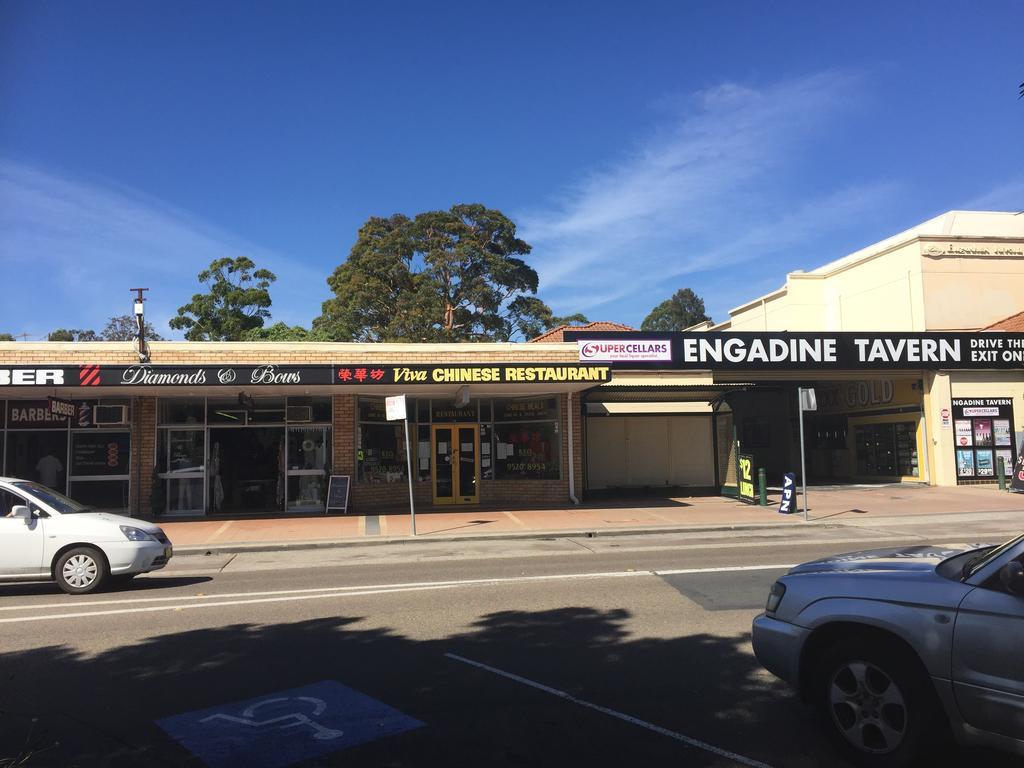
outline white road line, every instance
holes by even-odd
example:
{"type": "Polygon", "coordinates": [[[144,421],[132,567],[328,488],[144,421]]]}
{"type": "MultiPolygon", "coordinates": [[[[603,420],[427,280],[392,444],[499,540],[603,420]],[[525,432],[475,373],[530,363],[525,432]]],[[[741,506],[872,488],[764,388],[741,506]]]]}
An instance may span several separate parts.
{"type": "Polygon", "coordinates": [[[495,674],[576,704],[671,738],[691,746],[731,760],[751,768],[772,768],[767,764],[723,749],[699,740],[609,708],[580,699],[566,692],[528,679],[518,675],[451,653],[444,653],[445,657],[495,674]]]}
{"type": "Polygon", "coordinates": [[[143,597],[123,599],[99,600],[84,602],[69,600],[63,603],[32,604],[0,607],[0,611],[25,611],[35,609],[49,609],[90,606],[195,600],[200,601],[235,598],[344,592],[359,590],[398,590],[413,587],[433,587],[507,583],[518,582],[632,577],[654,574],[650,571],[636,571],[602,572],[529,576],[484,578],[476,579],[347,586],[340,586],[283,590],[213,594],[209,595],[188,595],[168,597],[143,597]]]}
{"type": "Polygon", "coordinates": [[[724,568],[705,568],[662,570],[657,570],[651,572],[659,576],[727,572],[740,572],[749,571],[789,569],[794,567],[798,564],[775,564],[770,565],[733,566],[724,568]]]}
{"type": "Polygon", "coordinates": [[[710,573],[722,573],[758,570],[787,569],[792,565],[761,565],[667,570],[641,570],[485,578],[443,581],[331,587],[159,597],[143,597],[106,600],[2,606],[0,611],[17,611],[31,615],[0,619],[0,623],[12,623],[126,614],[136,612],[146,612],[304,600],[337,597],[361,596],[485,585],[496,585],[537,582],[585,580],[710,573]],[[107,610],[89,611],[74,610],[79,608],[111,605],[132,606],[107,610]],[[73,610],[64,613],[35,615],[34,612],[54,609],[73,610]],[[147,603],[161,603],[161,605],[139,605],[147,603]]]}

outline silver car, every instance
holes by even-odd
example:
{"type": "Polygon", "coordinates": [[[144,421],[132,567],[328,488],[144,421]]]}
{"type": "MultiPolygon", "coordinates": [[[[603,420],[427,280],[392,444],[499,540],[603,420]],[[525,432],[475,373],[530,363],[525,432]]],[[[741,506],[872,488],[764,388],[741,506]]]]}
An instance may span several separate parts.
{"type": "Polygon", "coordinates": [[[947,745],[950,732],[961,745],[982,745],[1024,756],[1024,534],[998,546],[960,545],[878,549],[835,556],[799,565],[772,585],[765,612],[754,619],[752,638],[755,655],[768,670],[790,684],[818,710],[835,743],[850,761],[863,766],[904,766],[947,745]]]}

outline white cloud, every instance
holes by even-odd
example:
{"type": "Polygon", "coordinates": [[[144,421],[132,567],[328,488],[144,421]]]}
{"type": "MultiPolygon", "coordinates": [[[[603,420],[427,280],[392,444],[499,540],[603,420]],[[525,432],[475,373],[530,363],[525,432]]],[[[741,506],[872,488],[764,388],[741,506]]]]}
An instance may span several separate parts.
{"type": "Polygon", "coordinates": [[[195,276],[215,258],[244,255],[279,276],[272,288],[274,319],[307,324],[319,308],[318,300],[310,303],[310,293],[326,295],[325,275],[210,224],[193,214],[129,188],[106,181],[72,179],[12,161],[0,160],[0,261],[8,278],[0,318],[0,332],[29,333],[37,338],[58,327],[101,328],[110,316],[131,311],[130,287],[150,286],[147,316],[164,336],[172,333],[165,324],[200,286],[195,276]]]}
{"type": "MultiPolygon", "coordinates": [[[[806,237],[824,235],[833,227],[849,227],[853,218],[891,200],[895,185],[882,183],[793,192],[789,176],[805,159],[803,140],[817,136],[827,124],[857,100],[858,77],[844,73],[828,72],[755,89],[729,83],[696,94],[679,113],[622,161],[590,175],[544,209],[519,215],[523,237],[534,246],[533,262],[540,275],[542,295],[559,311],[586,311],[629,296],[671,294],[664,279],[752,260],[797,247],[806,237]]],[[[793,263],[789,262],[778,276],[780,284],[793,263]]]]}

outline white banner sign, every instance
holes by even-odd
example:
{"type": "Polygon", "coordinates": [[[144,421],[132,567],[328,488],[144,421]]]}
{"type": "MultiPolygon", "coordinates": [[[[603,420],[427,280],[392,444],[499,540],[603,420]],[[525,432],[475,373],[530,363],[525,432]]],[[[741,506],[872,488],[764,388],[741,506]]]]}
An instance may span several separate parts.
{"type": "Polygon", "coordinates": [[[386,419],[390,421],[393,420],[405,420],[407,415],[406,408],[406,399],[405,395],[399,395],[385,398],[386,419]]]}
{"type": "Polygon", "coordinates": [[[613,340],[589,339],[577,341],[579,360],[583,362],[619,362],[628,361],[647,362],[654,361],[671,362],[672,358],[671,340],[613,340]]]}

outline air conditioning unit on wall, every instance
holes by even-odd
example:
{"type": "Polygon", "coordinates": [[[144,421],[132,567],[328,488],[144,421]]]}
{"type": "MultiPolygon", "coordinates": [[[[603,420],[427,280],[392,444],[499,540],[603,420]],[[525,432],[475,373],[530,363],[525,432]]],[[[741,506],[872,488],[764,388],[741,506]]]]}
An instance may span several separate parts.
{"type": "Polygon", "coordinates": [[[93,421],[96,426],[124,425],[128,423],[128,407],[125,405],[101,405],[95,405],[93,421]]]}

